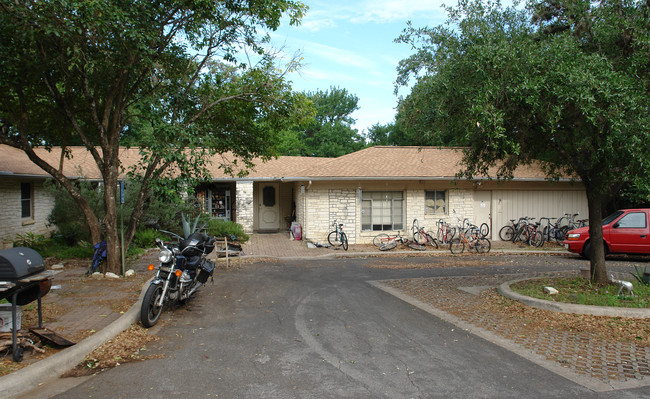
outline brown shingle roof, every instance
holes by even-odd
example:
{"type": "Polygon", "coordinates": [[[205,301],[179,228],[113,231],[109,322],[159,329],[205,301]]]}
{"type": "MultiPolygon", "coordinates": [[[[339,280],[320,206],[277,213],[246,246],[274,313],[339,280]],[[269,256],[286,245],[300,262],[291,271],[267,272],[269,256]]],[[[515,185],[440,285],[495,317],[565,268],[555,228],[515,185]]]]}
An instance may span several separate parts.
{"type": "MultiPolygon", "coordinates": [[[[404,147],[386,146],[374,146],[339,157],[317,167],[307,168],[302,171],[304,177],[323,178],[423,178],[453,179],[462,168],[461,163],[463,155],[462,149],[458,148],[423,147],[408,146],[404,147]]],[[[545,176],[541,169],[530,166],[522,165],[516,171],[514,177],[520,179],[543,179],[545,176]]],[[[496,168],[489,174],[496,178],[496,168]]]]}
{"type": "MultiPolygon", "coordinates": [[[[453,179],[461,168],[462,150],[457,148],[375,146],[336,158],[324,158],[285,156],[263,162],[259,159],[253,160],[256,166],[242,179],[279,179],[296,180],[310,178],[321,180],[333,180],[357,178],[380,179],[453,179]]],[[[30,161],[23,152],[7,145],[0,145],[0,175],[48,176],[44,171],[30,161]]],[[[66,176],[99,179],[100,175],[92,156],[84,147],[70,147],[73,159],[65,159],[63,171],[66,176]]],[[[232,162],[234,156],[227,154],[214,156],[210,168],[213,179],[231,179],[219,166],[222,162],[232,162]]],[[[540,169],[532,166],[521,166],[515,173],[516,179],[543,179],[545,175],[540,169]]],[[[60,148],[56,147],[50,152],[42,148],[36,149],[37,154],[53,166],[58,168],[60,157],[60,148]]],[[[138,160],[138,150],[122,148],[120,159],[125,166],[134,165],[138,160]]],[[[235,174],[239,171],[239,167],[234,169],[235,174]]]]}

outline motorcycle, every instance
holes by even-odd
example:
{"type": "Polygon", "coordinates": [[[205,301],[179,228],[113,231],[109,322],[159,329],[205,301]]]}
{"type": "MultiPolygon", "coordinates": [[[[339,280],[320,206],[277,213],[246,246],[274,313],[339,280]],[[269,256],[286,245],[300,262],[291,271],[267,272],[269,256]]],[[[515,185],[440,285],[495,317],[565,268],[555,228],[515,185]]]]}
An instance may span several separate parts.
{"type": "Polygon", "coordinates": [[[186,239],[181,241],[177,248],[165,243],[157,237],[155,241],[160,250],[158,257],[160,263],[157,269],[152,263],[148,267],[150,271],[156,270],[156,274],[145,294],[141,307],[141,323],[147,328],[154,326],[158,321],[163,309],[166,304],[185,304],[199,288],[207,282],[208,278],[212,277],[215,266],[214,262],[206,258],[215,248],[215,239],[202,233],[193,233],[186,239]]]}

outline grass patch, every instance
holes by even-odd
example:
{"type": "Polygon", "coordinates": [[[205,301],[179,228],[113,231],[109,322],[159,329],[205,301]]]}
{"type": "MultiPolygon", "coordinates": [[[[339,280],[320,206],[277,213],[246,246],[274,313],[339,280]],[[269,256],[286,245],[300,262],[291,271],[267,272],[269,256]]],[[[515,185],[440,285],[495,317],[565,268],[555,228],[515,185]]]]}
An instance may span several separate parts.
{"type": "Polygon", "coordinates": [[[617,307],[636,308],[646,308],[650,307],[650,286],[636,282],[634,285],[634,296],[623,295],[619,296],[617,294],[620,287],[616,284],[597,285],[578,277],[570,278],[564,278],[548,278],[522,281],[511,285],[512,290],[526,296],[558,302],[588,305],[617,307]],[[555,295],[549,295],[543,292],[546,286],[553,287],[560,292],[555,295]]]}

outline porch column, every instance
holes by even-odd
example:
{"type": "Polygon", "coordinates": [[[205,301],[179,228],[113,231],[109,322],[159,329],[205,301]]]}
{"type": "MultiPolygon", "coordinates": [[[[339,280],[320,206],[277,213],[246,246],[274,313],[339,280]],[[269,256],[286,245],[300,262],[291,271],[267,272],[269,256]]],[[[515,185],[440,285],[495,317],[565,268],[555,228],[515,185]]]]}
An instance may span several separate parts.
{"type": "Polygon", "coordinates": [[[241,225],[246,233],[252,233],[254,226],[254,209],[253,196],[254,190],[252,181],[236,181],[236,222],[241,225]]]}

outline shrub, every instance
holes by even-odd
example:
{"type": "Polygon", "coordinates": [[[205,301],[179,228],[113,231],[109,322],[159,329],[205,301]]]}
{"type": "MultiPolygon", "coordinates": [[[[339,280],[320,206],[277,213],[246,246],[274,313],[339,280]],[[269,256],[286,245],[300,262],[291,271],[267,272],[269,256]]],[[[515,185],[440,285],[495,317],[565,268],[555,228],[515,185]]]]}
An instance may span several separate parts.
{"type": "Polygon", "coordinates": [[[16,239],[13,243],[13,247],[28,247],[37,250],[46,242],[45,236],[41,234],[35,234],[31,232],[28,232],[24,234],[17,234],[16,239]]]}
{"type": "Polygon", "coordinates": [[[158,235],[157,231],[151,228],[144,228],[140,229],[136,232],[132,242],[133,247],[146,249],[147,248],[151,248],[155,246],[155,239],[158,235]]]}
{"type": "Polygon", "coordinates": [[[38,246],[37,252],[44,258],[51,257],[59,259],[70,259],[74,258],[81,259],[87,258],[88,259],[92,259],[94,252],[94,248],[90,245],[79,245],[69,246],[61,236],[48,239],[38,246]]]}
{"type": "MultiPolygon", "coordinates": [[[[90,232],[83,213],[71,196],[68,191],[60,187],[54,181],[47,184],[49,189],[54,195],[54,206],[48,218],[49,224],[56,226],[60,235],[67,244],[71,246],[82,240],[86,241],[90,241],[90,232]]],[[[80,181],[76,183],[82,195],[86,198],[98,217],[103,217],[103,210],[101,191],[97,189],[97,185],[93,183],[84,181],[80,181]]]]}
{"type": "Polygon", "coordinates": [[[211,236],[217,237],[221,237],[228,236],[226,237],[236,236],[238,241],[245,243],[250,237],[244,232],[243,228],[240,224],[230,221],[226,221],[219,219],[210,219],[207,229],[207,233],[211,236]]]}

